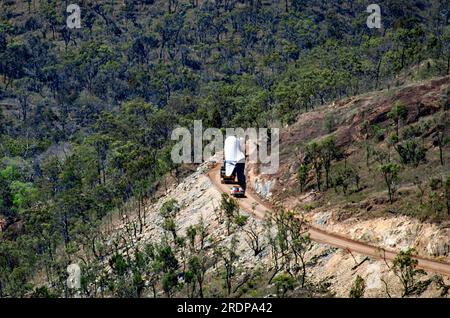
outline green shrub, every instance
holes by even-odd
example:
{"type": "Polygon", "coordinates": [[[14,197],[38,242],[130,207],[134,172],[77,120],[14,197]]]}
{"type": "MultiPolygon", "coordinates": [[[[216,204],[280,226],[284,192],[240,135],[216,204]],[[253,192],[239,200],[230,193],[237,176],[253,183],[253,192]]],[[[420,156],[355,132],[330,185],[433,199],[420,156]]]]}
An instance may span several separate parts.
{"type": "Polygon", "coordinates": [[[284,298],[286,296],[287,292],[294,289],[295,283],[295,279],[291,276],[287,274],[279,274],[273,279],[273,283],[275,284],[277,292],[277,296],[280,298],[284,298]]]}
{"type": "Polygon", "coordinates": [[[238,227],[242,227],[246,224],[249,217],[247,216],[241,215],[237,215],[235,219],[235,223],[238,227]]]}
{"type": "Polygon", "coordinates": [[[397,145],[395,148],[399,155],[401,160],[402,164],[408,164],[412,165],[417,166],[421,163],[426,161],[426,155],[427,149],[421,144],[420,144],[415,140],[409,140],[397,145]]]}
{"type": "Polygon", "coordinates": [[[365,282],[363,278],[360,276],[358,274],[353,284],[349,293],[349,297],[352,298],[360,298],[364,296],[365,290],[365,282]]]}
{"type": "Polygon", "coordinates": [[[179,208],[178,203],[175,199],[171,199],[169,200],[163,204],[160,210],[160,215],[165,218],[170,217],[175,217],[177,212],[179,211],[179,208]]]}
{"type": "Polygon", "coordinates": [[[329,134],[335,131],[336,129],[337,122],[334,113],[330,113],[325,116],[325,118],[324,125],[327,132],[329,134]]]}

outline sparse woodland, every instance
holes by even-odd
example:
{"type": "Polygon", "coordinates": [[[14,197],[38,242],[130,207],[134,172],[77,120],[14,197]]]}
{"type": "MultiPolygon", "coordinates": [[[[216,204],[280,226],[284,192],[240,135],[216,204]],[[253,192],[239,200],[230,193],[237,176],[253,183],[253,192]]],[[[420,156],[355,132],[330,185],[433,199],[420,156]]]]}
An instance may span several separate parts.
{"type": "MultiPolygon", "coordinates": [[[[177,231],[177,201],[168,201],[159,212],[163,236],[138,249],[132,242],[148,226],[145,206],[155,199],[168,175],[178,181],[190,167],[175,165],[170,158],[172,130],[178,126],[193,128],[193,120],[203,120],[203,127],[268,127],[295,124],[298,116],[322,109],[321,105],[380,90],[387,96],[396,88],[412,82],[446,78],[450,75],[450,3],[445,0],[404,1],[381,0],[383,29],[369,29],[366,24],[368,2],[348,1],[147,0],[103,1],[80,0],[82,29],[69,29],[66,25],[66,1],[46,0],[0,0],[0,297],[70,297],[75,295],[66,286],[67,266],[82,254],[81,297],[93,297],[251,296],[252,288],[270,285],[278,297],[332,295],[326,282],[320,284],[309,282],[305,256],[312,242],[302,229],[300,213],[281,209],[269,219],[263,232],[240,212],[232,198],[224,196],[218,210],[226,230],[227,244],[219,243],[201,221],[184,234],[177,231]],[[253,254],[270,253],[271,269],[247,271],[236,266],[235,239],[245,240],[253,254]],[[136,210],[136,220],[122,220],[126,230],[114,242],[113,248],[105,245],[108,233],[101,225],[112,211],[136,210]]],[[[361,201],[374,191],[385,197],[385,212],[410,215],[432,222],[447,222],[450,215],[449,129],[450,85],[423,114],[420,106],[393,99],[377,121],[362,120],[358,126],[358,143],[345,142],[338,133],[345,116],[331,112],[318,124],[319,136],[296,143],[289,157],[295,158],[295,195],[315,190],[337,205],[361,201]],[[414,187],[413,196],[403,196],[405,184],[414,187]],[[426,175],[426,165],[434,166],[433,174],[426,175]]],[[[413,251],[406,251],[390,267],[404,287],[402,296],[418,295],[424,287],[412,256],[413,251]]],[[[366,282],[358,275],[348,295],[362,298],[366,282]]],[[[449,287],[436,276],[445,296],[449,287]]]]}

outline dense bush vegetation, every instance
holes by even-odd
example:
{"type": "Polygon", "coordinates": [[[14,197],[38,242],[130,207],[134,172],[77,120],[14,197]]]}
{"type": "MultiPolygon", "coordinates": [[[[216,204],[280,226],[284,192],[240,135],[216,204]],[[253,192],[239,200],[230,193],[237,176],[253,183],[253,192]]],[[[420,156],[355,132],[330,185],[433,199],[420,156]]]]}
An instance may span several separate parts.
{"type": "MultiPolygon", "coordinates": [[[[132,198],[141,202],[151,197],[162,175],[175,168],[170,159],[170,131],[177,125],[192,127],[192,119],[202,119],[205,126],[219,127],[234,126],[269,126],[276,122],[291,123],[297,114],[334,99],[394,84],[399,76],[406,74],[419,78],[450,74],[450,34],[448,1],[438,0],[416,1],[385,0],[379,2],[383,9],[383,30],[372,30],[366,27],[366,1],[181,1],[79,1],[82,8],[82,29],[67,29],[65,2],[53,0],[28,1],[1,1],[0,10],[0,216],[6,230],[0,234],[0,296],[23,296],[33,290],[30,280],[39,268],[43,270],[51,287],[62,286],[71,250],[77,248],[79,241],[89,238],[101,219],[111,211],[132,198]],[[63,245],[67,254],[58,250],[63,245]]],[[[171,296],[177,265],[162,245],[134,257],[133,266],[118,254],[111,263],[119,283],[132,280],[128,295],[140,296],[143,278],[124,268],[140,268],[140,257],[147,257],[160,267],[165,293],[171,296]]],[[[337,153],[331,138],[327,144],[310,148],[321,153],[320,160],[306,163],[320,173],[323,165],[325,172],[325,185],[317,178],[317,189],[331,187],[331,162],[337,153]]],[[[396,146],[405,163],[417,164],[424,158],[419,144],[408,141],[396,146]]],[[[279,275],[276,280],[282,295],[291,287],[289,280],[279,275]]],[[[191,258],[192,276],[200,283],[199,259],[191,258]]],[[[167,215],[164,228],[176,236],[172,217],[167,215]]],[[[340,186],[347,188],[347,172],[343,170],[340,186]]],[[[332,133],[335,123],[331,117],[326,128],[332,133]]],[[[299,177],[305,187],[305,172],[303,167],[299,177]]],[[[218,254],[226,258],[227,250],[218,254]]],[[[36,294],[49,292],[41,289],[36,294]]]]}

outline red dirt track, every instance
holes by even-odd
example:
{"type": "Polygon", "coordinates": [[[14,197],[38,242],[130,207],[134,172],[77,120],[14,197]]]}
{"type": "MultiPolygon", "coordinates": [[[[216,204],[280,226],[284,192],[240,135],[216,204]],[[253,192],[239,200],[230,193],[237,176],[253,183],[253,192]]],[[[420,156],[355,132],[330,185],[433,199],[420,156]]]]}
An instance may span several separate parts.
{"type": "MultiPolygon", "coordinates": [[[[312,240],[316,242],[321,243],[346,250],[383,260],[383,259],[391,261],[395,259],[397,252],[378,247],[365,243],[353,240],[337,234],[327,232],[309,225],[308,231],[312,240]]],[[[254,193],[247,189],[246,198],[238,198],[239,207],[259,219],[264,219],[267,212],[273,212],[273,207],[268,203],[263,201],[254,193]]],[[[417,255],[418,267],[422,269],[450,277],[450,264],[418,256],[417,255]]],[[[221,165],[217,165],[208,172],[208,176],[216,188],[223,192],[228,193],[231,185],[221,184],[219,170],[221,165]]]]}

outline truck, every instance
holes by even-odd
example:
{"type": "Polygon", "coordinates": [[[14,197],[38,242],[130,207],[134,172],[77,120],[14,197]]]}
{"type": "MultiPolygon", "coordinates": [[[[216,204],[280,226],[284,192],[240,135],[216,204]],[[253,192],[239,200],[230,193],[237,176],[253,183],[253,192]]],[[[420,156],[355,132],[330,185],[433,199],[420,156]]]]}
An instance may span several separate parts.
{"type": "Polygon", "coordinates": [[[221,167],[220,172],[221,182],[225,184],[230,183],[235,185],[231,188],[230,195],[237,197],[244,197],[245,195],[246,184],[245,169],[245,140],[236,136],[230,136],[225,139],[224,154],[224,162],[221,167]]]}
{"type": "Polygon", "coordinates": [[[236,181],[236,176],[234,172],[231,176],[227,176],[226,174],[226,170],[225,163],[221,166],[220,172],[221,182],[222,184],[235,183],[236,181]]]}

